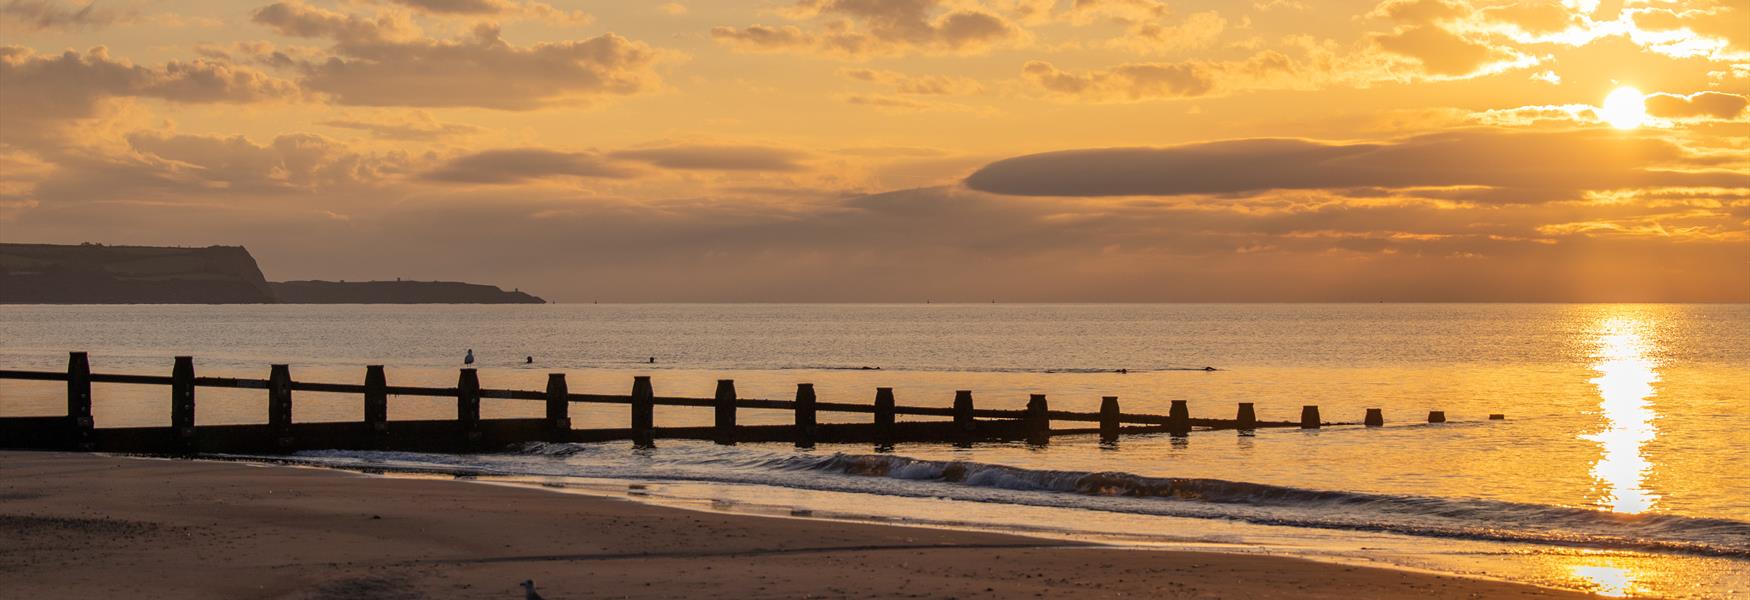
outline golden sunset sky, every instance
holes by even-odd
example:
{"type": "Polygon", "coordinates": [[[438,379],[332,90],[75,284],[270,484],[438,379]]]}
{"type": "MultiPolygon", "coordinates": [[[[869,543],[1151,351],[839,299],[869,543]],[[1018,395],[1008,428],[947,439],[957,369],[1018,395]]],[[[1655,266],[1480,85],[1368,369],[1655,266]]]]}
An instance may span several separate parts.
{"type": "Polygon", "coordinates": [[[816,0],[757,2],[593,2],[513,0],[0,0],[0,241],[249,247],[270,279],[447,279],[518,287],[556,301],[1307,301],[1319,300],[1750,301],[1750,0],[1496,1],[816,0]]]}

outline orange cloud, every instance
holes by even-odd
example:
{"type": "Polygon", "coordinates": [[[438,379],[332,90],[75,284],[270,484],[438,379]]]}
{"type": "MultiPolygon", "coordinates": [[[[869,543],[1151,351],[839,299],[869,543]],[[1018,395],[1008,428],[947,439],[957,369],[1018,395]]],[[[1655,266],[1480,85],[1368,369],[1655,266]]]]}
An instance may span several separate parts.
{"type": "Polygon", "coordinates": [[[604,96],[637,94],[654,88],[660,80],[652,69],[664,54],[646,45],[611,33],[584,40],[574,40],[517,47],[505,41],[496,25],[478,24],[469,37],[453,40],[432,40],[406,20],[389,15],[372,19],[316,8],[294,1],[273,3],[254,12],[253,20],[288,36],[329,39],[335,43],[326,59],[293,61],[306,88],[332,96],[337,103],[353,105],[442,107],[467,106],[509,110],[527,110],[604,96]]]}
{"type": "Polygon", "coordinates": [[[95,117],[111,98],[143,97],[188,104],[217,103],[241,104],[295,99],[301,96],[296,85],[249,68],[217,60],[170,61],[160,66],[142,66],[111,58],[106,47],[96,47],[82,54],[70,51],[55,55],[44,55],[20,46],[0,46],[0,111],[6,125],[0,128],[0,140],[34,137],[46,131],[67,125],[66,120],[95,117]]]}
{"type": "Polygon", "coordinates": [[[939,0],[802,0],[789,11],[794,18],[825,21],[818,30],[810,31],[794,26],[754,25],[742,28],[722,26],[712,28],[710,34],[715,40],[744,50],[766,52],[804,52],[860,58],[875,55],[915,53],[978,53],[1000,45],[1016,43],[1026,38],[1026,31],[1002,16],[979,7],[949,6],[939,0]]]}
{"type": "Polygon", "coordinates": [[[1690,119],[1703,118],[1721,120],[1733,120],[1745,114],[1746,107],[1750,105],[1750,99],[1743,95],[1709,91],[1705,91],[1684,95],[1665,93],[1656,93],[1647,95],[1645,102],[1648,114],[1657,117],[1672,119],[1690,119]]]}
{"type": "Polygon", "coordinates": [[[1015,195],[1080,196],[1243,194],[1285,189],[1401,188],[1443,186],[1475,186],[1506,190],[1505,199],[1516,202],[1537,202],[1570,197],[1578,190],[1658,186],[1744,186],[1745,172],[1710,168],[1719,160],[1691,154],[1670,141],[1648,137],[1625,138],[1592,131],[1533,133],[1488,129],[1473,129],[1416,136],[1387,142],[1328,143],[1291,139],[1234,140],[1163,148],[1120,148],[1063,151],[1019,157],[995,162],[967,177],[966,184],[976,190],[1015,195]]]}
{"type": "Polygon", "coordinates": [[[0,25],[30,32],[54,30],[82,30],[100,28],[116,22],[124,16],[90,1],[79,7],[65,5],[53,0],[10,0],[4,4],[0,4],[0,25]]]}

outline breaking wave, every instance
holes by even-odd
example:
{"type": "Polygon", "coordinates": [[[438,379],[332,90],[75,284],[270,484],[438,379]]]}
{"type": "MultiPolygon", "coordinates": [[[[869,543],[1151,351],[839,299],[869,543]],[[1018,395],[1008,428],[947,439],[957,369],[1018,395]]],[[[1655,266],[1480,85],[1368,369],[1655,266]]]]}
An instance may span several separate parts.
{"type": "Polygon", "coordinates": [[[1266,525],[1383,532],[1411,535],[1750,558],[1750,523],[1728,519],[1659,514],[1627,515],[1580,508],[1493,500],[1333,491],[1214,479],[1157,477],[1129,473],[1032,469],[966,461],[921,460],[893,454],[821,454],[705,444],[666,445],[658,450],[633,450],[619,444],[532,443],[503,454],[458,455],[355,451],[299,452],[295,461],[334,467],[512,476],[546,476],[708,482],[1075,509],[1145,515],[1233,520],[1266,525]]]}

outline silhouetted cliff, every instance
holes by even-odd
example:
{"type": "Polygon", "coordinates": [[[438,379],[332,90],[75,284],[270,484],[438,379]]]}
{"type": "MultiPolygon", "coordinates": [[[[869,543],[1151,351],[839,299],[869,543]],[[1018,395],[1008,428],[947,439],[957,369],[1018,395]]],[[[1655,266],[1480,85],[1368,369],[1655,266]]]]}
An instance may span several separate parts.
{"type": "Polygon", "coordinates": [[[495,286],[454,282],[398,281],[359,282],[301,281],[276,282],[269,285],[281,302],[310,304],[371,303],[411,304],[440,303],[471,304],[544,304],[543,299],[518,291],[507,292],[495,286]]]}
{"type": "Polygon", "coordinates": [[[543,299],[518,291],[506,292],[494,286],[453,282],[380,281],[367,282],[295,281],[269,284],[254,259],[244,247],[219,246],[191,248],[85,245],[0,244],[0,304],[118,304],[361,303],[365,304],[488,303],[544,303],[543,299]]]}
{"type": "Polygon", "coordinates": [[[86,245],[0,244],[0,303],[78,303],[101,304],[132,303],[146,304],[177,303],[208,304],[249,303],[271,303],[276,301],[254,259],[243,247],[216,246],[193,248],[86,245]]]}

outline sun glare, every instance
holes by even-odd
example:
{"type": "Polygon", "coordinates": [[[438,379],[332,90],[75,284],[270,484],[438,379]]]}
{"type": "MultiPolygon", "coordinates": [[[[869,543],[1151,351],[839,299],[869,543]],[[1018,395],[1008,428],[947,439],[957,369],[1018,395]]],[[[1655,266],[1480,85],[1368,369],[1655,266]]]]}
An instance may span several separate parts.
{"type": "Polygon", "coordinates": [[[1647,120],[1644,96],[1639,90],[1632,87],[1621,87],[1611,92],[1605,99],[1599,111],[1601,117],[1612,126],[1621,129],[1632,129],[1643,125],[1647,120]]]}

